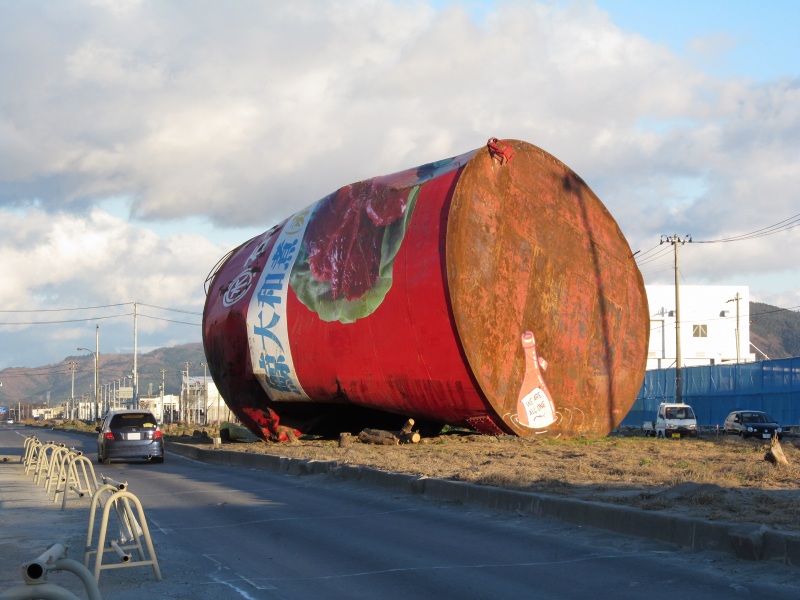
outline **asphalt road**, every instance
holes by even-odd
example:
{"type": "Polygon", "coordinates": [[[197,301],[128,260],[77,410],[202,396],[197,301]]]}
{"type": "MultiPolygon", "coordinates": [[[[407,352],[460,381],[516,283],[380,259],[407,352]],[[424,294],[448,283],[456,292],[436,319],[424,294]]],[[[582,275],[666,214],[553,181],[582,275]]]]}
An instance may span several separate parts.
{"type": "MultiPolygon", "coordinates": [[[[738,561],[727,555],[679,550],[666,544],[623,537],[548,520],[489,512],[313,475],[299,476],[205,464],[168,453],[164,464],[127,463],[95,464],[96,472],[126,483],[143,505],[163,579],[159,583],[148,565],[101,572],[100,590],[104,598],[124,600],[148,597],[201,600],[233,598],[256,599],[358,598],[471,599],[547,598],[570,599],[603,597],[649,599],[684,597],[699,599],[744,596],[775,599],[800,597],[800,570],[771,563],[738,561]]],[[[53,542],[64,541],[69,547],[69,557],[82,562],[88,524],[89,501],[72,501],[63,513],[15,462],[0,463],[0,593],[20,584],[18,564],[36,557],[53,542]]],[[[25,436],[34,433],[95,455],[95,440],[78,434],[0,427],[0,456],[19,457],[25,436]]],[[[87,597],[71,572],[50,575],[50,582],[87,597]]]]}

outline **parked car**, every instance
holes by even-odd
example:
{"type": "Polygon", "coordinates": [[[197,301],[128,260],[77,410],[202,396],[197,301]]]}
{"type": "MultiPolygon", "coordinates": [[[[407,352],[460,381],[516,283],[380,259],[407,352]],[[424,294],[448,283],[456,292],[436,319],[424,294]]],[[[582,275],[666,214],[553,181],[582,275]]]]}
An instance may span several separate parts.
{"type": "Polygon", "coordinates": [[[727,417],[724,424],[724,429],[725,433],[737,434],[741,437],[745,438],[750,437],[759,437],[765,439],[770,439],[775,433],[781,440],[783,432],[778,422],[765,412],[748,410],[732,411],[727,417]]]}
{"type": "Polygon", "coordinates": [[[151,412],[144,410],[116,410],[108,413],[105,417],[101,426],[96,428],[99,433],[97,443],[98,462],[107,464],[113,459],[142,459],[159,463],[164,461],[164,442],[162,432],[155,417],[151,412]]]}
{"type": "Polygon", "coordinates": [[[668,438],[697,437],[697,422],[695,414],[691,406],[683,403],[660,403],[657,410],[655,421],[646,421],[643,426],[646,437],[652,435],[658,438],[668,438]]]}

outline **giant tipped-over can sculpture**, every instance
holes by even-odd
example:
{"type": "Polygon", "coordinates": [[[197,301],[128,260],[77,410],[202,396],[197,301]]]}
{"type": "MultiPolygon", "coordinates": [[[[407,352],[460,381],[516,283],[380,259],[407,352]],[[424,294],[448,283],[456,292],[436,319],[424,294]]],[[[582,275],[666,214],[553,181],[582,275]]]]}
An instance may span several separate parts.
{"type": "Polygon", "coordinates": [[[620,423],[634,401],[644,376],[649,332],[648,308],[643,282],[629,246],[612,215],[578,175],[547,152],[523,141],[491,139],[485,147],[445,160],[343,187],[230,252],[209,277],[203,324],[203,339],[210,372],[227,405],[249,429],[266,440],[300,433],[358,431],[360,427],[396,428],[408,418],[437,427],[447,424],[490,434],[515,434],[522,437],[606,435],[620,423]]]}

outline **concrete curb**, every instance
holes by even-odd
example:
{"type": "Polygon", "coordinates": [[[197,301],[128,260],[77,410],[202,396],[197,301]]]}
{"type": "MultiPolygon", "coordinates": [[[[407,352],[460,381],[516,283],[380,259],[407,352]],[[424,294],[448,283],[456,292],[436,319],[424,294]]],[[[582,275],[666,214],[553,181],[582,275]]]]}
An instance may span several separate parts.
{"type": "Polygon", "coordinates": [[[246,467],[296,475],[324,474],[331,478],[357,482],[402,493],[422,494],[435,499],[493,510],[551,518],[581,526],[597,528],[624,535],[658,540],[690,549],[725,552],[745,560],[772,560],[791,566],[800,566],[800,534],[775,531],[758,524],[717,522],[621,506],[484,486],[470,483],[389,472],[362,466],[341,464],[334,460],[324,461],[292,458],[219,449],[204,449],[182,443],[169,443],[168,451],[206,463],[246,467]]]}

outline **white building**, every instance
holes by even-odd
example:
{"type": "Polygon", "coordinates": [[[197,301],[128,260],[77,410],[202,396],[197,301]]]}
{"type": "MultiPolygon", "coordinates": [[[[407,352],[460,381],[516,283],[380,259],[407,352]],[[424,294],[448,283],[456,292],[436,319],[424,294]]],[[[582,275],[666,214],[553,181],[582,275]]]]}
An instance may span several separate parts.
{"type": "MultiPolygon", "coordinates": [[[[712,365],[725,363],[750,362],[755,361],[755,354],[750,351],[749,312],[749,286],[702,286],[680,285],[679,289],[680,295],[680,345],[682,366],[712,365]]],[[[675,287],[667,285],[651,285],[646,287],[650,316],[650,339],[648,351],[647,369],[674,368],[677,354],[676,315],[676,302],[675,287]]]]}
{"type": "Polygon", "coordinates": [[[140,409],[149,410],[156,418],[161,423],[170,422],[170,415],[177,414],[180,399],[178,395],[167,394],[162,397],[158,396],[139,397],[139,402],[138,406],[140,409]]]}
{"type": "Polygon", "coordinates": [[[182,395],[184,399],[183,410],[185,421],[205,424],[214,423],[218,421],[231,421],[234,417],[221,397],[214,382],[210,377],[202,376],[191,376],[187,378],[184,374],[182,381],[182,395]]]}

